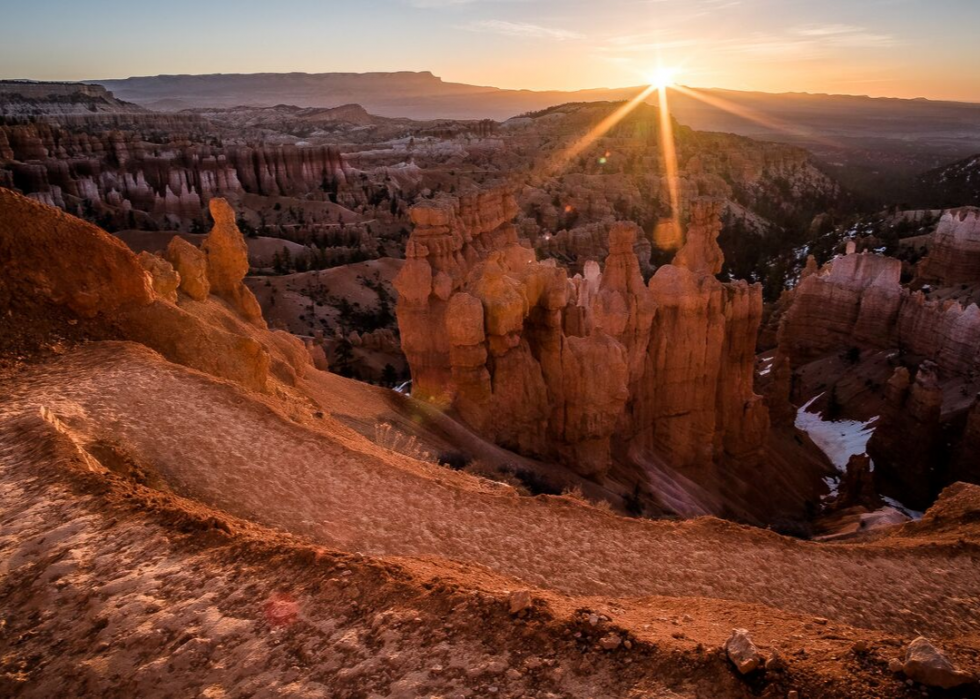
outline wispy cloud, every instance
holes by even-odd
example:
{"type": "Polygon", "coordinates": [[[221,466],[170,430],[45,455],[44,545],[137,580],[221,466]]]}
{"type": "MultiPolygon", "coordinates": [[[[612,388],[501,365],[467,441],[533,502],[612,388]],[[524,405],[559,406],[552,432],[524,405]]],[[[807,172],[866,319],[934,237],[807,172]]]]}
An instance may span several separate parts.
{"type": "Polygon", "coordinates": [[[897,43],[895,37],[885,34],[869,31],[863,27],[843,24],[828,24],[824,25],[810,25],[798,28],[793,32],[798,36],[812,39],[827,46],[845,48],[869,48],[893,46],[897,43]]]}
{"type": "Polygon", "coordinates": [[[481,20],[467,23],[463,28],[470,31],[496,34],[515,37],[549,39],[558,41],[585,38],[580,33],[555,27],[546,26],[525,22],[514,22],[502,20],[481,20]]]}

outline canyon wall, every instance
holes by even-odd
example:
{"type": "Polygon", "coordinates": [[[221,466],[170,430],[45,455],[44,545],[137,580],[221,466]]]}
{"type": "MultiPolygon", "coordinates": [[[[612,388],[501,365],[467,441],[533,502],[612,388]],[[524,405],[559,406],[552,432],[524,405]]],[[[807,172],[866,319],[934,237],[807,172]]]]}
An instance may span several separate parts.
{"type": "Polygon", "coordinates": [[[980,209],[973,207],[965,207],[944,212],[933,236],[933,242],[928,256],[921,264],[918,270],[918,277],[926,282],[944,285],[971,284],[980,282],[980,209]]]}
{"type": "Polygon", "coordinates": [[[894,259],[869,253],[840,256],[801,281],[781,322],[778,337],[779,348],[796,367],[830,352],[853,347],[879,349],[896,348],[933,360],[943,375],[963,375],[980,369],[980,309],[974,303],[965,307],[955,299],[929,298],[924,290],[910,291],[900,284],[901,262],[894,259]]]}
{"type": "Polygon", "coordinates": [[[0,126],[0,184],[14,188],[39,201],[65,209],[107,206],[116,210],[141,212],[156,219],[201,220],[208,202],[214,197],[237,198],[246,193],[274,196],[297,196],[330,188],[336,191],[345,189],[351,171],[335,146],[320,147],[220,145],[212,144],[213,139],[192,138],[184,131],[195,124],[170,124],[171,115],[153,115],[145,126],[128,131],[71,129],[47,123],[0,126]],[[161,140],[160,129],[175,130],[161,140]]]}
{"type": "Polygon", "coordinates": [[[520,242],[511,221],[517,209],[510,192],[500,188],[457,198],[447,196],[422,203],[411,210],[414,229],[407,247],[408,259],[395,283],[400,295],[397,312],[403,347],[413,374],[413,395],[454,410],[464,422],[492,441],[525,454],[560,461],[582,475],[599,479],[609,470],[615,452],[649,453],[692,475],[707,465],[761,457],[768,430],[768,410],[751,389],[754,345],[762,310],[761,289],[743,283],[723,284],[714,277],[723,259],[715,241],[720,229],[717,203],[696,201],[686,244],[677,255],[677,265],[662,266],[646,286],[634,249],[637,232],[634,224],[614,224],[609,231],[609,252],[602,271],[594,260],[572,277],[553,260],[537,261],[533,250],[520,242]]]}

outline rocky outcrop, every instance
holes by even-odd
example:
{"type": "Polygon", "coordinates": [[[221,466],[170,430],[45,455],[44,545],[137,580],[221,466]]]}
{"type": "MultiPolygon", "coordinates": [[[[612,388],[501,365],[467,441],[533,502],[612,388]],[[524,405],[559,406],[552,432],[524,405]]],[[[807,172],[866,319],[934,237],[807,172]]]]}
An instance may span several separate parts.
{"type": "Polygon", "coordinates": [[[657,308],[643,383],[634,400],[634,420],[639,444],[666,456],[669,463],[686,470],[718,465],[728,460],[758,461],[769,427],[768,411],[762,398],[753,393],[755,344],[762,313],[761,287],[740,282],[725,285],[713,277],[719,266],[717,207],[702,204],[695,207],[685,244],[677,254],[684,266],[668,265],[661,267],[648,284],[657,308]]]}
{"type": "Polygon", "coordinates": [[[265,328],[260,306],[253,293],[242,281],[249,270],[248,249],[243,237],[236,224],[234,211],[224,199],[211,199],[210,209],[215,225],[201,246],[207,262],[207,273],[211,292],[229,302],[247,321],[265,328]]]}
{"type": "Polygon", "coordinates": [[[144,251],[137,256],[141,265],[150,275],[153,288],[158,295],[174,304],[177,300],[177,290],[180,284],[180,276],[166,259],[148,252],[144,251]]]}
{"type": "MultiPolygon", "coordinates": [[[[215,226],[207,256],[190,246],[199,257],[177,253],[178,268],[200,269],[205,262],[210,284],[223,294],[228,306],[211,297],[192,299],[184,293],[185,281],[167,260],[150,254],[135,255],[117,239],[90,224],[8,190],[0,189],[0,264],[5,272],[0,277],[0,311],[16,320],[22,331],[52,309],[68,314],[67,323],[90,339],[122,339],[142,343],[170,360],[259,391],[267,390],[270,376],[290,384],[314,364],[301,341],[285,333],[267,331],[261,317],[250,312],[242,281],[247,265],[243,239],[234,224],[234,214],[226,202],[214,202],[215,226]],[[197,260],[186,266],[186,259],[197,260]]],[[[173,243],[168,249],[182,251],[181,243],[173,243]]]]}
{"type": "Polygon", "coordinates": [[[845,472],[840,481],[838,488],[838,495],[834,505],[834,509],[842,509],[854,507],[860,507],[870,512],[877,510],[884,504],[876,489],[871,459],[867,454],[855,454],[850,456],[845,472]]]}
{"type": "Polygon", "coordinates": [[[793,292],[779,327],[778,346],[796,367],[826,354],[853,347],[880,349],[899,348],[933,361],[944,375],[965,375],[980,368],[980,309],[974,303],[965,308],[955,300],[929,299],[923,291],[910,292],[900,284],[901,264],[899,260],[869,253],[843,255],[828,263],[820,270],[805,277],[793,292]]]}
{"type": "Polygon", "coordinates": [[[9,190],[0,189],[0,269],[0,300],[8,303],[17,298],[41,298],[57,306],[64,306],[84,318],[114,315],[120,308],[130,305],[146,305],[153,297],[151,279],[132,252],[120,241],[94,226],[20,196],[9,190]]]}
{"type": "Polygon", "coordinates": [[[891,346],[896,342],[898,314],[903,301],[903,292],[900,284],[901,261],[887,257],[866,253],[839,256],[814,274],[808,262],[808,272],[793,293],[793,300],[781,323],[778,338],[779,350],[789,357],[794,366],[804,363],[828,352],[857,345],[879,348],[891,346]]]}
{"type": "Polygon", "coordinates": [[[929,254],[919,266],[918,275],[921,281],[949,286],[960,284],[972,284],[980,282],[980,209],[972,206],[948,211],[944,213],[933,235],[933,239],[929,254]]]}
{"type": "Polygon", "coordinates": [[[885,389],[886,407],[868,444],[867,451],[876,464],[875,481],[880,491],[916,509],[924,509],[930,505],[940,486],[937,455],[942,443],[941,417],[943,396],[934,364],[925,361],[912,379],[906,367],[897,368],[885,389]]]}
{"type": "Polygon", "coordinates": [[[208,276],[208,261],[204,253],[194,245],[179,236],[174,236],[167,247],[165,256],[177,272],[180,280],[179,289],[193,299],[199,301],[205,300],[210,292],[210,282],[208,276]]]}
{"type": "Polygon", "coordinates": [[[552,260],[540,262],[518,240],[510,220],[515,208],[508,192],[497,191],[430,201],[411,210],[416,227],[408,244],[408,259],[394,283],[400,295],[397,311],[404,350],[412,370],[413,395],[453,408],[466,423],[493,441],[523,453],[558,460],[583,475],[600,479],[610,467],[615,437],[618,451],[645,450],[688,472],[731,459],[758,459],[769,427],[764,401],[752,392],[754,345],[762,308],[760,288],[741,283],[725,285],[712,276],[720,258],[715,239],[719,231],[717,206],[705,202],[696,205],[683,258],[686,267],[663,266],[646,286],[634,251],[636,226],[616,223],[609,231],[609,252],[602,272],[596,262],[586,263],[582,274],[571,277],[552,260]]]}
{"type": "MultiPolygon", "coordinates": [[[[49,123],[0,126],[0,172],[9,173],[10,186],[39,201],[73,211],[85,208],[106,212],[120,225],[132,227],[136,213],[158,223],[169,220],[184,226],[203,221],[207,203],[214,197],[240,198],[247,193],[268,196],[302,196],[316,191],[323,197],[325,187],[337,192],[347,187],[350,168],[334,146],[301,147],[293,146],[216,146],[206,132],[206,122],[174,125],[170,142],[158,143],[161,124],[130,125],[124,130],[115,130],[100,120],[101,131],[84,128],[70,128],[49,123]],[[191,138],[186,135],[189,128],[202,131],[191,138]],[[153,138],[144,138],[143,129],[154,133],[153,138]]],[[[165,120],[173,115],[150,115],[165,120]]]]}

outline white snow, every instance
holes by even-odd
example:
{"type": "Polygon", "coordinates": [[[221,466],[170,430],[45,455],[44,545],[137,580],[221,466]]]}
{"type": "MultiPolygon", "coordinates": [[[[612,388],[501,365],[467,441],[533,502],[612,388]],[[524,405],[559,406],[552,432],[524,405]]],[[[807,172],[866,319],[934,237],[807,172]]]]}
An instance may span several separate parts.
{"type": "Polygon", "coordinates": [[[873,423],[878,420],[878,415],[865,422],[851,420],[825,421],[820,414],[807,412],[809,407],[824,394],[820,394],[809,401],[798,410],[794,426],[808,434],[813,441],[824,453],[840,472],[846,471],[846,465],[851,455],[866,453],[867,444],[874,430],[873,423]]]}
{"type": "Polygon", "coordinates": [[[888,505],[898,510],[912,519],[917,520],[921,519],[924,513],[919,511],[911,510],[895,499],[884,496],[881,496],[883,501],[888,505]]]}
{"type": "MultiPolygon", "coordinates": [[[[813,442],[817,445],[840,472],[845,473],[848,460],[853,454],[866,454],[868,442],[875,429],[875,423],[881,416],[875,416],[865,422],[852,420],[826,421],[817,413],[807,412],[809,407],[824,394],[819,394],[799,408],[795,421],[795,426],[808,434],[813,442]]],[[[882,501],[916,521],[924,514],[909,508],[892,498],[882,496],[882,501]]],[[[829,497],[834,497],[838,494],[839,478],[827,477],[824,480],[830,492],[829,497]]],[[[870,465],[870,471],[874,471],[873,460],[870,465]]]]}

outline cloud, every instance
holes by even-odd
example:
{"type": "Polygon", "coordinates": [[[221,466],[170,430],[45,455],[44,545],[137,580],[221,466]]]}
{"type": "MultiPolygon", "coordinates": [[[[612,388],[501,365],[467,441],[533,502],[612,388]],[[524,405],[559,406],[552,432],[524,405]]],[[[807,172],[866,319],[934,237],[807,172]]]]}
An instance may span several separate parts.
{"type": "Polygon", "coordinates": [[[871,48],[892,46],[897,43],[896,39],[889,35],[869,31],[863,27],[843,24],[829,24],[825,25],[811,25],[797,28],[794,33],[803,37],[811,38],[827,46],[839,48],[871,48]]]}
{"type": "Polygon", "coordinates": [[[555,27],[551,27],[525,22],[513,22],[501,20],[479,20],[467,24],[462,27],[470,31],[485,33],[490,33],[522,38],[536,38],[558,40],[580,39],[585,37],[579,33],[555,27]]]}

